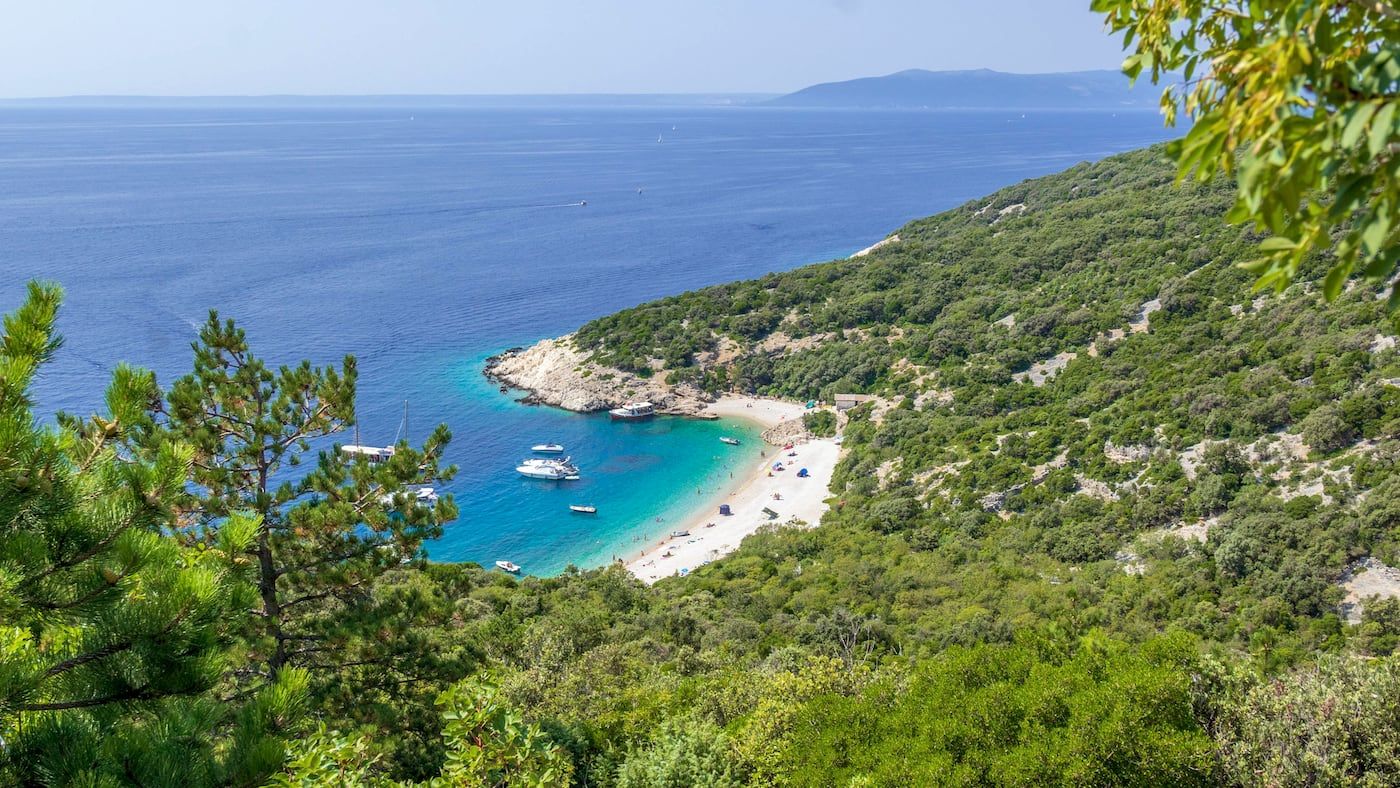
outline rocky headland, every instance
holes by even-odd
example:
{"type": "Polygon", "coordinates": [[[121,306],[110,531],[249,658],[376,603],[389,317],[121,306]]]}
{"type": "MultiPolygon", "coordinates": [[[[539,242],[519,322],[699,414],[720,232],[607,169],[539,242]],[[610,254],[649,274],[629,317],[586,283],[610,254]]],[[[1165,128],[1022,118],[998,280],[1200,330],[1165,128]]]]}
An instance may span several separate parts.
{"type": "Polygon", "coordinates": [[[510,349],[488,359],[485,370],[487,377],[510,387],[528,392],[523,402],[553,406],[581,413],[607,410],[627,403],[645,401],[653,403],[659,413],[704,418],[716,418],[704,410],[715,398],[694,386],[686,385],[672,386],[661,378],[662,373],[647,377],[593,363],[574,345],[573,334],[555,339],[546,339],[528,347],[510,349]]]}

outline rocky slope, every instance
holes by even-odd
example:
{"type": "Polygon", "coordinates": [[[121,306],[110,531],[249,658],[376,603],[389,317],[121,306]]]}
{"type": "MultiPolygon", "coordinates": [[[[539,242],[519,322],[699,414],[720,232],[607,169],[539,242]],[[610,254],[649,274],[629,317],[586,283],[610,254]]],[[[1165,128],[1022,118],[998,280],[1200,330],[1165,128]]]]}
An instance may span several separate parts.
{"type": "Polygon", "coordinates": [[[572,334],[556,339],[545,339],[527,348],[515,348],[488,359],[485,372],[487,376],[508,386],[528,392],[523,401],[533,404],[543,404],[583,413],[607,410],[629,402],[650,401],[664,414],[713,418],[701,412],[713,398],[691,385],[672,386],[665,382],[662,375],[646,377],[593,363],[575,346],[572,334]]]}

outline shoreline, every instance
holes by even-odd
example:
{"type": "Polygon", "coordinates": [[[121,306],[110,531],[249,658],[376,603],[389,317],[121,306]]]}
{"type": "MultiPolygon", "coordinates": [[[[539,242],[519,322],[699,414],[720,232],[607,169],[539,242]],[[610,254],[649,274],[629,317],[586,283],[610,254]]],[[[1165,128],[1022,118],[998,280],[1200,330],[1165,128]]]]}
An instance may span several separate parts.
{"type": "MultiPolygon", "coordinates": [[[[815,527],[826,512],[830,483],[842,450],[836,439],[815,439],[807,431],[801,417],[809,410],[801,402],[730,394],[716,397],[689,384],[673,386],[654,376],[643,377],[597,364],[575,345],[573,334],[507,350],[488,358],[484,373],[489,380],[528,394],[521,402],[583,413],[605,410],[633,401],[653,402],[658,415],[714,420],[746,421],[761,428],[761,460],[720,486],[714,495],[699,496],[679,517],[663,525],[666,536],[618,546],[612,563],[620,564],[641,581],[650,584],[670,575],[686,574],[737,549],[742,540],[765,525],[782,525],[796,520],[815,527]],[[732,515],[718,515],[719,504],[730,504],[732,515]],[[772,470],[774,461],[792,465],[791,470],[772,470]],[[805,467],[808,476],[796,476],[805,467]]],[[[654,532],[657,523],[636,522],[627,534],[654,532]]]]}
{"type": "Polygon", "coordinates": [[[765,447],[759,462],[715,496],[709,496],[671,526],[667,533],[688,532],[685,536],[669,536],[649,541],[646,547],[618,561],[643,583],[651,584],[665,577],[686,574],[737,549],[742,540],[765,525],[781,525],[797,519],[809,527],[817,526],[826,510],[831,477],[841,450],[832,438],[796,437],[788,442],[782,427],[797,424],[807,409],[797,402],[727,395],[708,405],[702,417],[751,421],[764,429],[765,447]],[[717,513],[718,504],[730,504],[733,514],[724,517],[717,513]],[[780,461],[791,468],[780,471],[769,471],[773,463],[780,461]],[[764,507],[779,513],[775,519],[765,515],[764,507]],[[800,468],[807,468],[807,478],[796,476],[800,468]],[[782,447],[790,441],[794,448],[783,452],[782,447]]]}

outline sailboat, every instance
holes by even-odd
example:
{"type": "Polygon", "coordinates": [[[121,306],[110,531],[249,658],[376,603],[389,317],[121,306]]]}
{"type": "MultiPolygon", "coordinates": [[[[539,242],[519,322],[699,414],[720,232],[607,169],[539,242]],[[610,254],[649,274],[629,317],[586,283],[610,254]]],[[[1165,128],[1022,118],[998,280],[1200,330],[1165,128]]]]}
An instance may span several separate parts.
{"type": "Polygon", "coordinates": [[[378,463],[386,461],[394,456],[395,448],[401,437],[407,438],[408,412],[408,401],[404,400],[403,413],[399,427],[393,442],[389,445],[384,447],[365,445],[360,443],[359,429],[358,422],[355,427],[355,443],[339,447],[340,451],[352,458],[363,457],[371,463],[378,463]]]}

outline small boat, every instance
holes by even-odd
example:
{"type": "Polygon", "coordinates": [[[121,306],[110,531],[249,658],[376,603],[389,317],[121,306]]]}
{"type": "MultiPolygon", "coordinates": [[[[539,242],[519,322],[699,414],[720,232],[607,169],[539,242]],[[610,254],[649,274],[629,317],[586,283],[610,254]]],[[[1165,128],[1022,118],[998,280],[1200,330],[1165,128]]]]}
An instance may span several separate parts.
{"type": "Polygon", "coordinates": [[[531,446],[531,451],[538,453],[561,453],[565,450],[561,444],[555,443],[544,443],[531,446]]]}
{"type": "Polygon", "coordinates": [[[655,415],[655,406],[649,402],[639,402],[637,403],[629,403],[609,411],[611,418],[615,420],[638,420],[648,418],[655,415]]]}
{"type": "Polygon", "coordinates": [[[507,560],[499,560],[494,563],[497,568],[509,573],[518,574],[522,569],[516,564],[507,560]]]}
{"type": "Polygon", "coordinates": [[[593,514],[597,514],[597,507],[593,505],[570,505],[569,508],[572,512],[578,513],[593,514]]]}
{"type": "Polygon", "coordinates": [[[734,438],[725,436],[718,439],[723,443],[734,446],[740,445],[740,441],[734,438]]]}
{"type": "Polygon", "coordinates": [[[557,459],[529,458],[521,461],[516,470],[519,474],[528,478],[552,480],[578,479],[578,468],[570,462],[570,458],[557,459]]]}
{"type": "Polygon", "coordinates": [[[340,446],[341,452],[352,458],[363,458],[372,464],[383,462],[393,457],[395,453],[395,446],[379,447],[355,444],[340,446]]]}
{"type": "Polygon", "coordinates": [[[686,537],[690,535],[688,530],[680,529],[682,530],[676,530],[671,532],[671,537],[676,538],[686,537]]]}
{"type": "Polygon", "coordinates": [[[340,446],[340,452],[353,459],[363,458],[371,464],[378,464],[389,460],[395,455],[396,447],[401,438],[407,441],[408,435],[408,400],[403,402],[403,412],[400,424],[392,445],[381,447],[359,444],[359,429],[357,424],[355,431],[355,444],[340,446]]]}
{"type": "MultiPolygon", "coordinates": [[[[415,489],[408,489],[404,491],[410,495],[415,506],[430,508],[434,507],[438,500],[438,495],[433,487],[422,487],[415,489]]],[[[391,493],[381,496],[380,501],[382,505],[391,507],[395,505],[395,494],[391,493]]]]}

